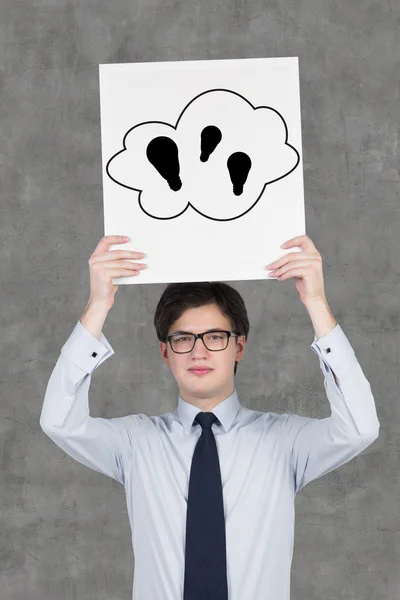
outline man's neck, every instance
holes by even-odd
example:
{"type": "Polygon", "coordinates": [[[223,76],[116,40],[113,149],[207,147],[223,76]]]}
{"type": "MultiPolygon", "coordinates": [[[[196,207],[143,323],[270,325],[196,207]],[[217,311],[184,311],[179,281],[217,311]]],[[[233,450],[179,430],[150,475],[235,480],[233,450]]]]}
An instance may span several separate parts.
{"type": "Polygon", "coordinates": [[[225,400],[233,393],[234,389],[229,392],[224,392],[219,395],[211,397],[200,397],[189,395],[185,393],[180,394],[182,399],[186,402],[191,404],[195,406],[200,410],[204,412],[212,411],[215,407],[225,400]]]}

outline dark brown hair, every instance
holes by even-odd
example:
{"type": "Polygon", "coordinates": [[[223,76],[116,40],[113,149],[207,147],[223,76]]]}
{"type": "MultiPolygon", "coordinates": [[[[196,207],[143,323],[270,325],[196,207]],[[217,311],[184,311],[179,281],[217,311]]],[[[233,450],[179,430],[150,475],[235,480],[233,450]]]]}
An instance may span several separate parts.
{"type": "MultiPolygon", "coordinates": [[[[244,335],[247,341],[249,330],[249,320],[245,304],[242,297],[238,291],[228,284],[220,282],[187,282],[183,283],[172,283],[167,286],[160,297],[154,316],[154,323],[159,341],[165,342],[170,326],[182,315],[185,310],[211,304],[216,304],[224,315],[230,319],[232,331],[240,335],[244,335]]],[[[237,369],[237,361],[235,361],[234,376],[237,369]]]]}

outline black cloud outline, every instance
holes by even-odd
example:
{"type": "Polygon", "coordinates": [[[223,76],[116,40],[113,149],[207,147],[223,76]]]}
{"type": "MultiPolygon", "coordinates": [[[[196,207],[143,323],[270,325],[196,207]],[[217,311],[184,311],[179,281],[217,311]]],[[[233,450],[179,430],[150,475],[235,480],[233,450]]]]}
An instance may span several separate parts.
{"type": "Polygon", "coordinates": [[[216,88],[202,92],[193,98],[185,107],[179,116],[175,126],[162,121],[146,121],[138,124],[129,129],[125,134],[123,140],[123,149],[119,151],[110,158],[106,165],[106,172],[112,181],[121,186],[139,192],[138,202],[142,211],[150,217],[159,220],[171,220],[179,217],[190,207],[200,215],[210,220],[224,222],[235,220],[242,217],[249,212],[255,207],[262,195],[267,185],[274,183],[290,175],[297,167],[300,161],[300,155],[298,151],[295,147],[288,143],[288,128],[285,120],[278,110],[268,106],[261,106],[255,107],[249,100],[239,93],[225,88],[216,88]],[[189,201],[187,205],[181,212],[171,217],[157,217],[147,212],[144,208],[141,202],[141,195],[143,190],[126,185],[118,181],[112,177],[109,171],[109,164],[120,154],[127,151],[125,141],[129,133],[139,126],[147,124],[162,124],[172,128],[176,131],[182,116],[189,106],[201,96],[215,91],[219,91],[231,93],[239,97],[250,105],[253,110],[265,108],[272,110],[281,118],[285,127],[286,137],[285,144],[293,149],[297,156],[297,161],[294,167],[286,174],[264,184],[261,192],[255,202],[245,211],[240,215],[226,219],[215,218],[205,214],[200,211],[189,201]]]}

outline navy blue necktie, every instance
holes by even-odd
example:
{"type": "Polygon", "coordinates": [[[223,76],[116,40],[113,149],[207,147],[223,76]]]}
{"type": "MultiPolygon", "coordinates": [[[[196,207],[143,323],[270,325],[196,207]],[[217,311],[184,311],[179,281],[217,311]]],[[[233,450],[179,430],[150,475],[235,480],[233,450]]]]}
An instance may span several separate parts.
{"type": "Polygon", "coordinates": [[[199,412],[193,420],[202,426],[202,433],[196,445],[192,460],[189,482],[186,528],[184,588],[183,600],[228,600],[226,561],[226,550],[225,521],[220,467],[217,447],[211,427],[217,419],[215,414],[208,412],[199,412]]]}

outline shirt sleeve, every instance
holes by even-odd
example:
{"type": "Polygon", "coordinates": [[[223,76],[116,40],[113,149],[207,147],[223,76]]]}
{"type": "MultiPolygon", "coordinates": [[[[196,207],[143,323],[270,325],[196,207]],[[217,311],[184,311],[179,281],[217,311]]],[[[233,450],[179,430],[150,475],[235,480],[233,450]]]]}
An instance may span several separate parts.
{"type": "Polygon", "coordinates": [[[92,372],[115,352],[103,334],[97,339],[78,321],[70,336],[62,348],[60,355],[48,382],[40,418],[40,425],[43,431],[62,449],[71,457],[90,468],[111,477],[124,485],[125,481],[126,464],[131,450],[133,430],[136,424],[136,415],[116,418],[95,418],[90,416],[88,395],[92,372]]]}
{"type": "Polygon", "coordinates": [[[291,414],[286,416],[286,424],[289,434],[292,464],[296,493],[311,481],[324,475],[352,459],[367,447],[378,437],[380,426],[371,387],[363,372],[350,343],[338,322],[335,327],[327,334],[319,339],[314,338],[311,348],[318,355],[320,367],[324,375],[324,385],[327,397],[330,403],[331,415],[323,419],[309,418],[291,414]]]}

